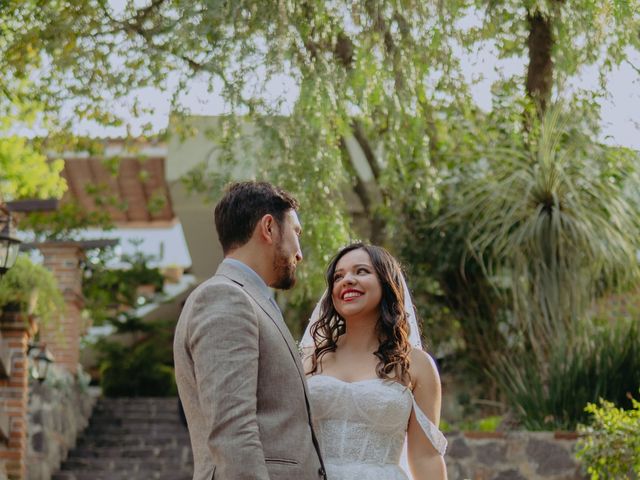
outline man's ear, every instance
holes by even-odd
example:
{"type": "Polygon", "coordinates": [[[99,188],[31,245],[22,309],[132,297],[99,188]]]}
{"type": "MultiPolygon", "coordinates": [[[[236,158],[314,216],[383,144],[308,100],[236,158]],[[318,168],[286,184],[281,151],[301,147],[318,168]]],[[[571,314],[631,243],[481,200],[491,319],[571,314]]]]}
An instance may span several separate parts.
{"type": "Polygon", "coordinates": [[[276,234],[277,224],[274,218],[271,214],[265,214],[259,221],[257,226],[259,238],[269,244],[273,244],[276,234]]]}

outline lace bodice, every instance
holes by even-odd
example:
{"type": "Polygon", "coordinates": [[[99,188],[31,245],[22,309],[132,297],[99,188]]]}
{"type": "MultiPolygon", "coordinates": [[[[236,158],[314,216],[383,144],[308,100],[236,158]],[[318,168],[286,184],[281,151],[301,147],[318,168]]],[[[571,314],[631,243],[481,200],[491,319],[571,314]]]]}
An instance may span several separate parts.
{"type": "Polygon", "coordinates": [[[412,409],[416,411],[416,417],[433,446],[443,455],[446,448],[446,438],[418,407],[410,390],[399,383],[378,378],[349,383],[327,375],[313,375],[308,380],[315,429],[321,444],[329,480],[373,479],[380,480],[406,480],[407,476],[399,466],[407,426],[412,409]]]}

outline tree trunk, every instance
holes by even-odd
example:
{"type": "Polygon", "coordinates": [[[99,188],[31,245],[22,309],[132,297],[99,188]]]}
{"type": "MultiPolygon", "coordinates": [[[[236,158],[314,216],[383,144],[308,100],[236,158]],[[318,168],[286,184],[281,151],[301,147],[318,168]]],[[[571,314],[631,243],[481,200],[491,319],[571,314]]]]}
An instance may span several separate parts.
{"type": "Polygon", "coordinates": [[[554,42],[551,27],[551,18],[545,17],[538,10],[536,13],[527,13],[527,21],[529,28],[528,46],[529,52],[529,61],[526,82],[526,93],[536,104],[538,116],[541,117],[545,112],[550,100],[553,81],[553,71],[552,50],[554,42]]]}

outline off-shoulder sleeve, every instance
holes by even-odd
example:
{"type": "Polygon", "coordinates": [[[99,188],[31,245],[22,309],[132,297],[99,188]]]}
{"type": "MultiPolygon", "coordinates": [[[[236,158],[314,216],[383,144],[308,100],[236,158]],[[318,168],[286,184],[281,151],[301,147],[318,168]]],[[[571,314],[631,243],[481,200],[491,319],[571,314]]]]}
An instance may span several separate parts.
{"type": "Polygon", "coordinates": [[[447,446],[447,440],[443,434],[438,428],[427,416],[420,408],[414,398],[413,401],[413,406],[416,417],[423,431],[436,450],[440,455],[444,456],[447,446]]]}

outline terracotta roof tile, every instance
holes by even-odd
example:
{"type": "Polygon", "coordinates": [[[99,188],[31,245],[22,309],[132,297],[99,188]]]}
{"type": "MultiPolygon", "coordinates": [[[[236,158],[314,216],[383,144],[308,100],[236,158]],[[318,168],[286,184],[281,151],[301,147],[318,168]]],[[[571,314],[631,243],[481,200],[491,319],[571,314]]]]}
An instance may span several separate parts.
{"type": "Polygon", "coordinates": [[[170,193],[165,177],[165,157],[120,158],[117,174],[113,175],[100,158],[65,158],[64,177],[67,181],[69,188],[62,201],[68,201],[72,198],[79,202],[82,207],[88,210],[106,209],[117,226],[149,226],[173,223],[175,219],[170,193]],[[124,206],[123,210],[117,206],[124,206]]]}

